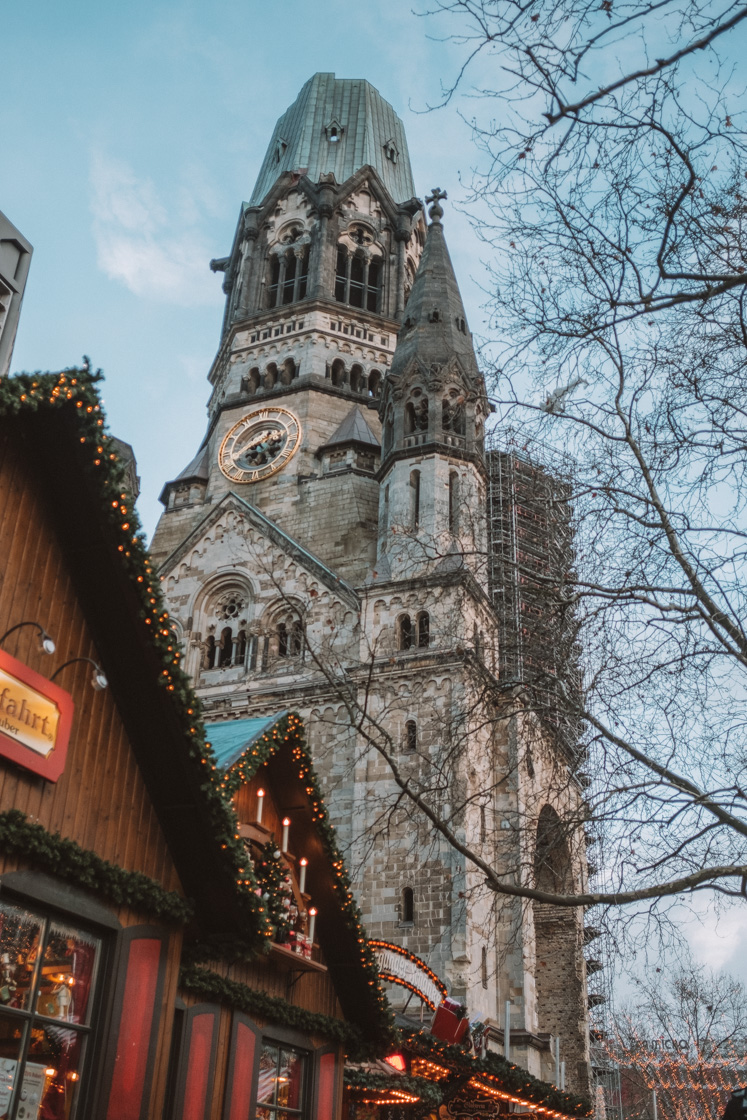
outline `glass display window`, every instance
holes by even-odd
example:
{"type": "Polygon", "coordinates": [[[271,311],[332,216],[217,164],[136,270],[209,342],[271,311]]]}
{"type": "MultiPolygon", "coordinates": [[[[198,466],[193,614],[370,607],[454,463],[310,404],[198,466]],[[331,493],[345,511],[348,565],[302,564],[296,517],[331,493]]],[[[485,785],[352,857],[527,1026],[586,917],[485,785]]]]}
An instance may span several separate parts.
{"type": "Polygon", "coordinates": [[[74,1120],[85,1073],[85,1061],[102,946],[101,939],[86,931],[17,905],[0,902],[0,1120],[74,1120]]]}
{"type": "Polygon", "coordinates": [[[257,1120],[306,1120],[308,1112],[305,1106],[307,1094],[308,1057],[305,1053],[280,1044],[266,1042],[262,1047],[260,1056],[256,1114],[257,1120]]]}

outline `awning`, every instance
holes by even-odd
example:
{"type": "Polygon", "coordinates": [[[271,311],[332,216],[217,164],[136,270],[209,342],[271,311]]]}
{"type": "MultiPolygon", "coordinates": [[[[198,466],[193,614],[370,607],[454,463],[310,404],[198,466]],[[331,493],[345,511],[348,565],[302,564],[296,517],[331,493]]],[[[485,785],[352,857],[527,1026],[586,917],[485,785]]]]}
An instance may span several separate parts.
{"type": "Polygon", "coordinates": [[[288,713],[286,709],[267,717],[261,717],[249,719],[223,721],[214,723],[205,723],[206,739],[211,744],[217,765],[223,771],[229,770],[253,744],[256,740],[288,713]]]}

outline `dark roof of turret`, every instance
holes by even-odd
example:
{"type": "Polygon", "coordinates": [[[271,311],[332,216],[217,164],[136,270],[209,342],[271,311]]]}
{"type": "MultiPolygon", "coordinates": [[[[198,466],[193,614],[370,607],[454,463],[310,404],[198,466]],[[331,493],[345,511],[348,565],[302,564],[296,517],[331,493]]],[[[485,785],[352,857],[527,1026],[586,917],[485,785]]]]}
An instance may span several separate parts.
{"type": "Polygon", "coordinates": [[[433,364],[444,365],[456,356],[467,374],[479,376],[471,335],[467,326],[464,307],[444,235],[441,219],[443,212],[437,200],[429,211],[432,220],[429,226],[425,245],[407,305],[403,325],[400,330],[389,376],[395,376],[405,370],[415,356],[427,367],[433,364]]]}
{"type": "Polygon", "coordinates": [[[355,405],[346,416],[328,441],[324,446],[325,450],[335,446],[353,443],[368,445],[379,451],[380,445],[379,441],[369,426],[359,407],[355,405]]]}
{"type": "Polygon", "coordinates": [[[295,101],[278,120],[250,200],[250,206],[259,205],[282,173],[301,171],[315,184],[322,175],[332,173],[338,183],[343,183],[360,168],[370,165],[376,169],[383,184],[395,202],[405,202],[416,195],[403,123],[392,107],[369,82],[362,79],[337,79],[333,73],[317,73],[304,85],[295,101]],[[330,128],[336,124],[338,140],[329,140],[330,128]]]}

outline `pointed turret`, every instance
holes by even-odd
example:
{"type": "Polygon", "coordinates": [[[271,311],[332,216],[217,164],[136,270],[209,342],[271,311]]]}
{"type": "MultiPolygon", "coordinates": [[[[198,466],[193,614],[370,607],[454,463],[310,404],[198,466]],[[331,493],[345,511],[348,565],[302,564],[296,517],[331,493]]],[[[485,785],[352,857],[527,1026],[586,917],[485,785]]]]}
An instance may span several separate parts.
{"type": "Polygon", "coordinates": [[[429,210],[430,222],[425,245],[406,308],[405,318],[399,334],[390,376],[402,375],[415,358],[425,370],[436,364],[442,366],[457,358],[465,377],[472,381],[481,380],[459,288],[445,239],[442,222],[443,212],[438,200],[447,196],[435,189],[428,201],[432,203],[429,210]]]}
{"type": "Polygon", "coordinates": [[[488,411],[483,378],[479,371],[460,292],[444,236],[440,200],[447,195],[435,189],[429,199],[431,222],[385,386],[380,412],[384,425],[383,454],[385,463],[391,456],[408,456],[413,447],[444,444],[464,456],[482,456],[484,422],[488,411]]]}
{"type": "Polygon", "coordinates": [[[444,237],[440,201],[446,193],[434,189],[429,201],[431,222],[383,394],[380,412],[383,423],[382,474],[377,565],[398,578],[415,569],[426,570],[449,554],[476,568],[480,565],[460,558],[479,556],[484,550],[485,526],[480,515],[484,494],[483,438],[485,421],[489,407],[467,324],[463,303],[444,237]]]}

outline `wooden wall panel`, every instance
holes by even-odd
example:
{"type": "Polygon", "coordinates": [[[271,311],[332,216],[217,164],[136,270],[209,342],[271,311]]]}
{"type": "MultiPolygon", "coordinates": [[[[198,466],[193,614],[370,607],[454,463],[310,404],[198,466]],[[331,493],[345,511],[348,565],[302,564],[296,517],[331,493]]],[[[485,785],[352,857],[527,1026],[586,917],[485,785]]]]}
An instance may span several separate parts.
{"type": "MultiPolygon", "coordinates": [[[[55,784],[0,759],[0,810],[17,807],[30,818],[127,869],[143,871],[169,889],[180,889],[178,877],[110,691],[95,692],[90,686],[91,666],[80,662],[65,669],[55,682],[74,696],[75,712],[66,769],[55,784]]],[[[0,440],[0,635],[20,620],[38,621],[54,639],[57,649],[51,657],[40,652],[38,637],[30,626],[15,633],[4,643],[5,650],[47,678],[70,657],[99,658],[74,593],[65,561],[15,444],[0,440]]],[[[59,479],[49,478],[49,486],[58,487],[60,502],[76,501],[59,479]]]]}

